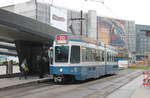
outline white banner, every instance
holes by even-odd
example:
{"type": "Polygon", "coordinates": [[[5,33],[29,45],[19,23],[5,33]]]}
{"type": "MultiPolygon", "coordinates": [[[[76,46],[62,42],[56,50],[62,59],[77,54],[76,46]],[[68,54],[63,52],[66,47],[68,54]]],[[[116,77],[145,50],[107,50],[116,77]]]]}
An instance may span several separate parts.
{"type": "Polygon", "coordinates": [[[62,8],[51,7],[51,10],[50,15],[51,13],[50,18],[51,26],[53,26],[67,32],[67,10],[62,8]]]}

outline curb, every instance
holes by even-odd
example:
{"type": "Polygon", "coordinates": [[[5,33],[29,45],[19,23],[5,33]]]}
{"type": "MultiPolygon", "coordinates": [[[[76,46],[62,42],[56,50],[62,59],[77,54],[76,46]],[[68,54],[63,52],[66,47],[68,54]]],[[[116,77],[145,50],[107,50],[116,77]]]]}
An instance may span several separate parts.
{"type": "Polygon", "coordinates": [[[50,78],[40,79],[39,79],[31,81],[24,83],[17,84],[5,87],[0,88],[0,92],[1,91],[12,89],[21,88],[23,87],[35,85],[46,82],[52,82],[52,78],[48,77],[50,78]]]}

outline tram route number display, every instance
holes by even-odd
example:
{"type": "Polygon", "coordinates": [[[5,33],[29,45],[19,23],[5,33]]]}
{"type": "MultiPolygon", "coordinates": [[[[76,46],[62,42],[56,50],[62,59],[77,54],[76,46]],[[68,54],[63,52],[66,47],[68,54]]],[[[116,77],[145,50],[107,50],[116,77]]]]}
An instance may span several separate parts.
{"type": "Polygon", "coordinates": [[[67,44],[68,42],[68,36],[66,35],[57,35],[56,38],[57,44],[67,44]]]}

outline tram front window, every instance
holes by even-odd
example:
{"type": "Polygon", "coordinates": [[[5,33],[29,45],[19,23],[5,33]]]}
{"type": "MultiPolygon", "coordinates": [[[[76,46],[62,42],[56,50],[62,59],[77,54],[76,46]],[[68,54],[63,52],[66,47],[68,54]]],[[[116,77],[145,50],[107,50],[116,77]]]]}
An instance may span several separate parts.
{"type": "Polygon", "coordinates": [[[56,46],[55,49],[55,62],[68,62],[69,48],[69,46],[56,46]]]}

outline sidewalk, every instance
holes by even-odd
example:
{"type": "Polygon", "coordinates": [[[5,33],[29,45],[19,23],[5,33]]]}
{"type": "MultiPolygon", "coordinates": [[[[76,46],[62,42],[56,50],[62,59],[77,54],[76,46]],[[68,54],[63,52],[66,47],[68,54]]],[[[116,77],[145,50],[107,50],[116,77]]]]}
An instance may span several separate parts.
{"type": "Polygon", "coordinates": [[[133,94],[131,98],[150,98],[150,88],[144,87],[141,86],[141,87],[136,90],[133,94]]]}
{"type": "Polygon", "coordinates": [[[47,77],[40,79],[37,77],[28,77],[27,79],[21,78],[23,79],[19,80],[19,77],[10,78],[6,78],[0,79],[0,91],[6,89],[14,88],[19,87],[20,87],[30,84],[36,84],[40,82],[49,81],[53,80],[52,79],[52,77],[50,76],[48,77],[47,77]]]}

